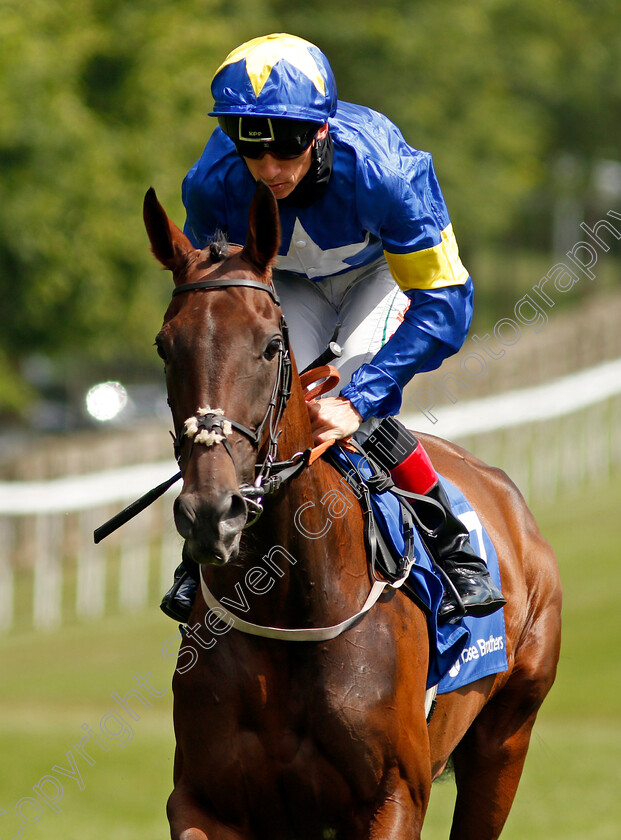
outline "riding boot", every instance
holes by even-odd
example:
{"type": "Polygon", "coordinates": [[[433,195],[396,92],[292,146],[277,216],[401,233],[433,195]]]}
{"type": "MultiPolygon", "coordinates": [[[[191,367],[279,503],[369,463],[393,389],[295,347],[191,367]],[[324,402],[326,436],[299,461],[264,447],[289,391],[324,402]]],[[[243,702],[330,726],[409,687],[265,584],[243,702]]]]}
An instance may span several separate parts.
{"type": "Polygon", "coordinates": [[[433,560],[447,576],[451,585],[455,588],[456,592],[451,592],[447,586],[438,611],[438,622],[443,623],[459,618],[464,614],[479,617],[489,615],[501,608],[506,602],[500,591],[493,581],[483,560],[476,555],[469,540],[469,533],[459,518],[452,512],[447,494],[439,481],[425,494],[441,504],[444,509],[445,517],[444,524],[435,537],[429,539],[427,543],[433,553],[433,560]]]}
{"type": "MultiPolygon", "coordinates": [[[[427,524],[436,530],[436,536],[425,538],[425,542],[445,581],[445,592],[438,611],[438,621],[442,624],[466,615],[481,616],[491,614],[507,603],[491,578],[483,560],[476,555],[469,541],[469,533],[459,518],[452,512],[449,499],[425,450],[413,434],[394,418],[385,418],[363,445],[363,450],[390,474],[398,488],[430,497],[442,506],[445,517],[432,516],[436,521],[427,524]]],[[[430,517],[425,505],[413,503],[423,522],[430,517]]]]}
{"type": "Polygon", "coordinates": [[[186,556],[184,551],[182,562],[175,570],[173,585],[163,597],[159,608],[169,617],[183,624],[188,622],[197,592],[199,571],[197,564],[186,556]]]}

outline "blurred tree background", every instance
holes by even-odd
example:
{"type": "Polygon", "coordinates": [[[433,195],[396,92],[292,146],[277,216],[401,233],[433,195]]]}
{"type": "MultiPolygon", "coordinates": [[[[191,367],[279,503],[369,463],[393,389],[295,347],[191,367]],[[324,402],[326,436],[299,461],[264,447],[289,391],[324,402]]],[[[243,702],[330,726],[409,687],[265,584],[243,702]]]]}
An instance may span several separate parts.
{"type": "Polygon", "coordinates": [[[249,38],[272,31],[288,31],[311,40],[325,51],[334,67],[340,98],[373,106],[398,123],[411,145],[432,151],[464,256],[479,288],[479,305],[488,318],[514,305],[519,262],[527,260],[530,286],[552,263],[552,254],[580,239],[579,222],[599,217],[620,202],[621,72],[621,5],[615,0],[484,0],[468,3],[455,0],[314,0],[302,4],[273,0],[0,0],[0,289],[2,297],[0,340],[0,409],[6,418],[24,414],[44,381],[59,381],[68,392],[82,388],[97,376],[150,377],[159,369],[151,344],[169,296],[169,284],[150,257],[141,218],[143,192],[152,184],[173,219],[184,223],[179,184],[201,151],[214,123],[208,117],[211,75],[230,49],[249,38]]]}

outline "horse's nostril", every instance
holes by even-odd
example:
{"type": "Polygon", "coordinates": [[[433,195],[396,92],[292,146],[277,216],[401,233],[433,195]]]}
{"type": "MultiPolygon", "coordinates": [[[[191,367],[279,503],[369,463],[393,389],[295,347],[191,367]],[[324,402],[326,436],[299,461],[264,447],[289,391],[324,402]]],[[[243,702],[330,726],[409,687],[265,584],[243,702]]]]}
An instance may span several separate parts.
{"type": "Polygon", "coordinates": [[[222,531],[228,532],[241,530],[246,522],[247,514],[247,508],[243,497],[237,493],[231,493],[223,506],[220,518],[220,527],[222,531]]]}
{"type": "Polygon", "coordinates": [[[191,498],[181,495],[175,499],[173,504],[174,520],[180,535],[187,539],[190,535],[192,527],[196,519],[196,510],[191,498]]]}
{"type": "Polygon", "coordinates": [[[247,512],[246,502],[240,494],[234,494],[231,503],[231,512],[235,517],[240,516],[246,516],[247,512]]]}
{"type": "Polygon", "coordinates": [[[238,492],[226,491],[209,502],[194,493],[182,494],[174,501],[174,516],[177,530],[184,539],[199,543],[208,551],[221,556],[228,555],[234,548],[247,521],[247,509],[244,499],[238,492]]]}

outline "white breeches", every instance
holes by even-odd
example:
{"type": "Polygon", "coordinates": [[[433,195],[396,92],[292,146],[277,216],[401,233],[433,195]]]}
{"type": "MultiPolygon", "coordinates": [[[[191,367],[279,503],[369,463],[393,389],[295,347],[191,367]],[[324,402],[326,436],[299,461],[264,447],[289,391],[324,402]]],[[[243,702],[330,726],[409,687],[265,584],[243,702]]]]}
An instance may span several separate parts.
{"type": "Polygon", "coordinates": [[[302,370],[325,350],[339,325],[335,339],[342,348],[342,357],[332,362],[341,375],[341,382],[328,396],[335,396],[348,383],[354,371],[363,364],[369,362],[399,326],[410,300],[398,287],[383,257],[370,265],[319,281],[314,281],[289,272],[274,270],[274,280],[290,335],[290,339],[298,370],[302,370]]]}

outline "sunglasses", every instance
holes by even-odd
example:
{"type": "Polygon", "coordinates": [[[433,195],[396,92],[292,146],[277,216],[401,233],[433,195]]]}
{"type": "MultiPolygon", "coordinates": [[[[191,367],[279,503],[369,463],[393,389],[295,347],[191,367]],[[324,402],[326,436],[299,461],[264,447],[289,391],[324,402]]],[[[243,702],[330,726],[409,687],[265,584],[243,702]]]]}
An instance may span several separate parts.
{"type": "Polygon", "coordinates": [[[221,128],[234,142],[238,155],[252,159],[259,159],[263,154],[268,153],[279,159],[286,160],[298,157],[308,149],[321,125],[314,123],[278,118],[268,118],[237,116],[219,116],[218,120],[221,128]]]}

